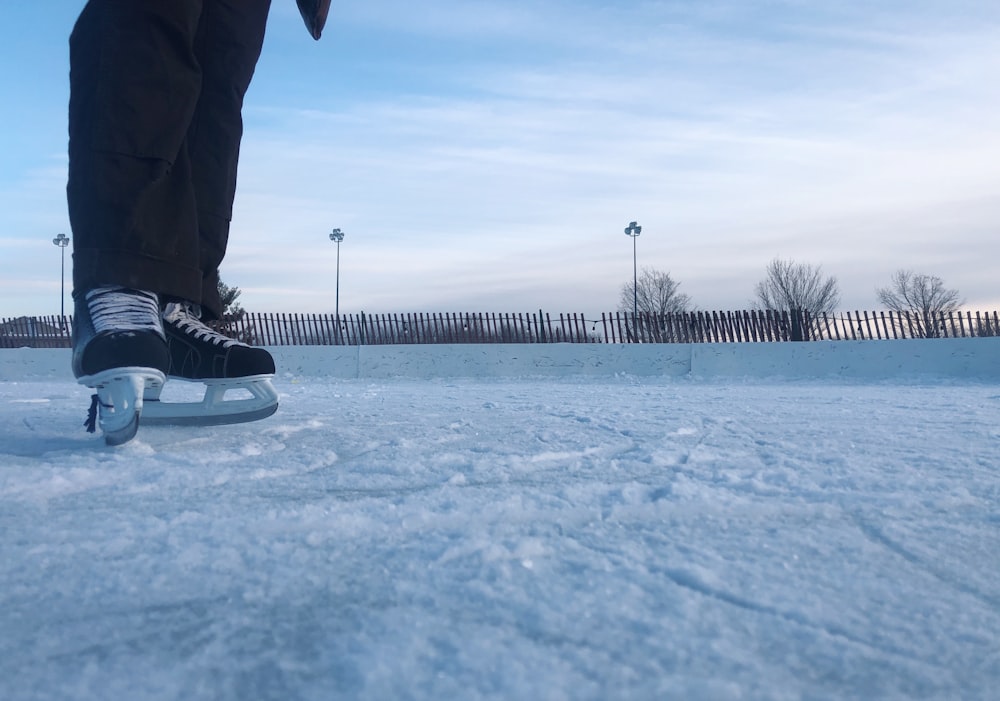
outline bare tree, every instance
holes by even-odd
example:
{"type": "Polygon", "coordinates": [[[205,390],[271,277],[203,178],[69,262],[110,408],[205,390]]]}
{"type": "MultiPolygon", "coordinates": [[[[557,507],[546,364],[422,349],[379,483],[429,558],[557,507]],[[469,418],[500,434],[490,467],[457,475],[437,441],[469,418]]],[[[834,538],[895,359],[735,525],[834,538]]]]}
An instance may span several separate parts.
{"type": "Polygon", "coordinates": [[[638,339],[647,339],[659,342],[675,340],[672,336],[666,315],[687,312],[691,307],[691,300],[689,296],[678,291],[679,283],[673,280],[669,273],[649,268],[643,268],[637,279],[635,287],[631,281],[623,286],[618,309],[627,314],[627,318],[631,318],[634,306],[638,314],[638,318],[633,320],[631,333],[635,334],[638,339]]]}
{"type": "Polygon", "coordinates": [[[632,313],[634,300],[639,314],[656,315],[689,311],[692,303],[689,296],[678,291],[679,283],[674,281],[669,273],[644,267],[637,279],[636,288],[631,281],[623,286],[618,309],[623,312],[632,313]],[[635,288],[637,294],[632,293],[635,288]]]}
{"type": "Polygon", "coordinates": [[[823,276],[821,267],[775,258],[766,266],[766,276],[755,288],[756,300],[752,303],[757,309],[788,312],[791,324],[789,328],[781,327],[791,340],[803,340],[822,337],[824,331],[819,315],[833,313],[840,302],[837,278],[823,276]],[[802,317],[797,313],[804,313],[809,322],[801,326],[802,317]]]}
{"type": "Polygon", "coordinates": [[[894,274],[888,287],[877,289],[878,301],[891,311],[901,314],[904,318],[897,321],[897,326],[907,335],[917,338],[936,338],[943,335],[943,315],[956,311],[961,306],[962,301],[957,290],[945,288],[943,281],[939,277],[915,273],[910,270],[901,269],[894,274]]]}
{"type": "Polygon", "coordinates": [[[818,313],[832,313],[840,302],[838,284],[835,277],[823,277],[821,267],[776,258],[767,265],[765,279],[758,283],[755,289],[757,300],[756,304],[759,309],[782,311],[800,310],[807,311],[815,317],[818,313]]]}

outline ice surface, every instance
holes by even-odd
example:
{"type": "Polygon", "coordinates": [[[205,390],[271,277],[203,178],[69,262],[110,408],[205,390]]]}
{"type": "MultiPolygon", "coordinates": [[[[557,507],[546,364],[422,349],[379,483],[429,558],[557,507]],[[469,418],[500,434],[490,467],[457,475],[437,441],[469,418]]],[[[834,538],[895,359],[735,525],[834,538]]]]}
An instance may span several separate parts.
{"type": "Polygon", "coordinates": [[[201,429],[145,427],[133,443],[112,450],[82,431],[89,391],[59,378],[0,383],[0,698],[11,701],[42,699],[607,699],[994,698],[1000,686],[1000,392],[997,384],[952,382],[716,381],[646,377],[337,380],[286,374],[275,382],[283,401],[277,415],[260,423],[201,429]]]}

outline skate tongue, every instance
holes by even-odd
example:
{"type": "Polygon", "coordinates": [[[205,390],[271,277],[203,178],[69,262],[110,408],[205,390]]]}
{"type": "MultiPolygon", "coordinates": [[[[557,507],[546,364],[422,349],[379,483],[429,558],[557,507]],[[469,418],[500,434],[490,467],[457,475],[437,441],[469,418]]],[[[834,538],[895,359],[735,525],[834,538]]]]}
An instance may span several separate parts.
{"type": "Polygon", "coordinates": [[[192,302],[170,302],[166,304],[163,313],[163,318],[168,321],[179,322],[183,320],[187,317],[195,321],[200,321],[202,314],[201,306],[192,302]]]}

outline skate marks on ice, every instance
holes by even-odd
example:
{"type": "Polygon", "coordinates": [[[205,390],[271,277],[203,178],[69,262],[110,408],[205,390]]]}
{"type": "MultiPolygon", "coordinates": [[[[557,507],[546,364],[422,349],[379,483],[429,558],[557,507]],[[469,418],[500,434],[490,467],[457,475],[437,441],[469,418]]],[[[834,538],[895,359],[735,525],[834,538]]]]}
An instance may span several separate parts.
{"type": "MultiPolygon", "coordinates": [[[[850,387],[834,389],[834,399],[816,398],[823,386],[786,387],[777,403],[759,401],[760,388],[654,387],[623,400],[570,412],[561,410],[559,393],[547,384],[545,401],[527,399],[528,389],[481,405],[493,415],[485,419],[477,404],[439,435],[438,444],[456,447],[437,454],[438,466],[455,472],[449,486],[483,497],[477,514],[491,514],[489,492],[502,500],[513,489],[521,499],[498,521],[558,522],[559,547],[540,537],[537,550],[553,553],[575,546],[596,557],[605,556],[637,582],[645,571],[654,590],[666,579],[706,602],[711,611],[742,609],[760,638],[792,655],[797,643],[818,648],[836,638],[843,660],[855,660],[872,685],[883,673],[880,663],[909,680],[907,689],[931,689],[958,680],[976,654],[987,654],[997,637],[963,614],[969,600],[941,602],[942,589],[913,568],[904,568],[857,533],[856,516],[862,510],[910,535],[951,570],[977,576],[984,583],[998,560],[988,546],[998,533],[990,498],[966,500],[962,519],[973,519],[966,537],[978,542],[982,552],[973,552],[948,537],[938,545],[935,536],[953,513],[920,507],[937,499],[942,504],[995,482],[995,472],[969,471],[995,455],[994,413],[969,411],[960,389],[945,403],[936,391],[887,388],[855,398],[850,387]],[[914,410],[922,405],[941,427],[942,435],[969,435],[968,448],[950,443],[947,451],[934,450],[925,419],[914,410]],[[941,636],[957,649],[970,641],[973,653],[928,654],[925,641],[941,636]],[[652,544],[642,556],[622,558],[646,539],[652,544]],[[511,422],[518,430],[501,440],[490,438],[511,422]],[[626,536],[611,547],[603,540],[620,530],[626,536]],[[522,411],[531,415],[530,424],[510,418],[522,411]],[[557,445],[561,435],[573,446],[557,445]],[[490,460],[480,460],[473,444],[490,460]]],[[[483,538],[480,549],[450,550],[450,560],[468,557],[517,563],[530,541],[503,546],[483,538]]],[[[990,594],[972,607],[986,619],[997,623],[997,610],[990,594]]],[[[966,682],[973,685],[983,680],[983,667],[966,682]]],[[[535,570],[547,557],[527,557],[535,570]]]]}
{"type": "Polygon", "coordinates": [[[996,411],[974,409],[977,390],[714,384],[668,381],[294,381],[284,378],[280,413],[261,423],[223,428],[143,428],[134,445],[37,458],[0,473],[0,524],[9,535],[0,548],[0,689],[71,689],[62,697],[99,698],[117,689],[135,698],[301,698],[335,696],[358,698],[643,698],[978,697],[1000,679],[996,666],[1000,617],[995,604],[997,476],[984,464],[996,455],[996,411]],[[858,517],[913,555],[910,561],[858,529],[858,517]],[[928,561],[984,596],[965,594],[925,569],[928,561]]]}
{"type": "Polygon", "coordinates": [[[0,462],[12,463],[19,458],[32,460],[57,455],[64,451],[77,451],[92,443],[84,427],[93,391],[67,383],[26,382],[22,383],[0,383],[0,462]]]}
{"type": "Polygon", "coordinates": [[[869,517],[857,513],[852,516],[860,532],[873,543],[886,549],[910,565],[954,589],[957,594],[970,596],[993,610],[1000,611],[1000,590],[997,586],[993,560],[992,544],[978,542],[974,533],[957,533],[953,524],[947,523],[936,524],[935,539],[949,544],[948,548],[937,547],[921,555],[889,535],[869,517]],[[975,550],[966,555],[968,562],[989,563],[978,573],[966,567],[956,570],[952,568],[952,557],[947,556],[948,551],[954,552],[951,548],[961,548],[975,550]],[[980,585],[974,582],[979,579],[980,585]]]}
{"type": "MultiPolygon", "coordinates": [[[[392,500],[394,517],[371,527],[388,538],[411,532],[434,543],[435,524],[447,530],[457,503],[473,510],[487,532],[449,536],[455,542],[434,561],[446,566],[495,567],[506,577],[522,570],[536,571],[574,549],[585,563],[606,557],[639,582],[648,574],[650,591],[662,589],[664,580],[710,602],[696,605],[745,611],[762,637],[788,652],[807,639],[816,647],[832,637],[842,640],[842,656],[860,661],[872,679],[881,674],[873,656],[913,681],[914,688],[934,688],[947,675],[935,655],[923,649],[924,640],[942,635],[960,648],[962,640],[990,642],[977,623],[955,619],[953,606],[939,601],[940,589],[913,570],[900,574],[898,562],[857,534],[854,516],[863,508],[888,521],[932,495],[964,490],[967,466],[981,464],[996,446],[983,440],[996,416],[957,411],[961,398],[942,422],[947,433],[961,426],[979,439],[947,456],[927,450],[926,423],[913,416],[913,408],[936,400],[934,392],[917,392],[899,404],[879,398],[901,392],[881,390],[859,402],[846,387],[844,398],[816,399],[817,386],[785,387],[777,406],[759,401],[760,388],[696,388],[689,385],[640,387],[547,384],[543,387],[444,383],[418,403],[420,418],[387,422],[394,439],[357,462],[357,469],[380,477],[384,486],[330,490],[333,496],[392,500]],[[650,545],[643,557],[622,557],[646,541],[650,545]],[[908,622],[913,606],[923,611],[922,622],[908,622]],[[610,391],[625,395],[615,402],[601,401],[610,391]],[[423,507],[406,519],[402,514],[416,503],[423,507]],[[625,537],[609,546],[608,535],[620,532],[625,537]],[[923,465],[910,462],[922,450],[923,465]],[[942,475],[929,483],[928,472],[942,475]],[[879,516],[881,506],[895,507],[879,516]]],[[[970,503],[978,523],[971,534],[981,542],[998,529],[988,517],[989,500],[970,503]]],[[[962,555],[944,558],[957,572],[978,567],[962,555]]],[[[933,526],[942,515],[922,510],[914,517],[933,526]]],[[[997,621],[997,610],[983,599],[985,619],[997,621]]],[[[961,656],[942,654],[956,668],[962,668],[961,656]]],[[[984,569],[996,564],[996,556],[986,552],[984,569]]],[[[934,544],[931,532],[918,534],[921,542],[934,544]]],[[[366,399],[375,402],[380,389],[368,389],[366,399]]],[[[905,531],[915,524],[904,519],[897,526],[905,531]]],[[[380,391],[396,393],[400,386],[386,386],[380,391]]]]}

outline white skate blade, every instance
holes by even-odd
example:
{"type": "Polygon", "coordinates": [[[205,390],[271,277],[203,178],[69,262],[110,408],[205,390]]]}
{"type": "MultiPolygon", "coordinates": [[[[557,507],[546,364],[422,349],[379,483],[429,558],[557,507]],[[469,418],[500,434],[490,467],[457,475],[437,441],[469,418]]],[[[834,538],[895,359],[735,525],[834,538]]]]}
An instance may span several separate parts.
{"type": "Polygon", "coordinates": [[[165,375],[158,370],[144,367],[126,367],[110,369],[94,375],[80,377],[78,382],[83,385],[95,389],[97,397],[97,422],[100,426],[106,444],[113,446],[121,445],[131,440],[137,434],[144,401],[144,396],[148,393],[159,393],[165,381],[165,375]]]}
{"type": "Polygon", "coordinates": [[[203,426],[220,425],[249,422],[267,418],[276,412],[278,405],[278,395],[270,381],[271,374],[232,379],[200,381],[174,377],[170,379],[196,384],[204,384],[205,388],[202,400],[198,402],[178,402],[161,400],[160,393],[162,387],[152,388],[146,393],[142,419],[144,425],[170,425],[203,426]],[[240,398],[226,399],[226,393],[238,393],[244,395],[240,398]]]}

